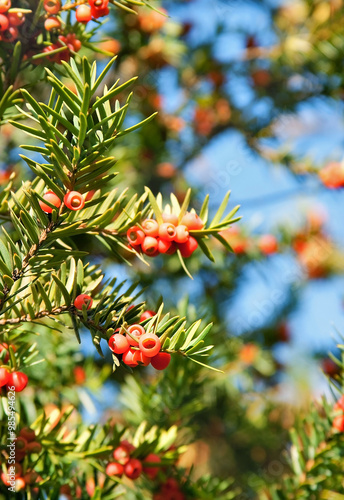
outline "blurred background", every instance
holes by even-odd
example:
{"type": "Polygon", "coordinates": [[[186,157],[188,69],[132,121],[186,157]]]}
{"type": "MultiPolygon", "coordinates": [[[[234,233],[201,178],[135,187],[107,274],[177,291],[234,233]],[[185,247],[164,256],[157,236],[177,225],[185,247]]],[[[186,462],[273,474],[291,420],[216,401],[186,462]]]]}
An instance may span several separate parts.
{"type": "MultiPolygon", "coordinates": [[[[126,287],[137,280],[152,311],[162,295],[167,309],[214,321],[213,340],[216,347],[211,363],[225,371],[220,375],[175,361],[171,369],[157,378],[152,373],[129,375],[119,372],[109,378],[110,362],[100,358],[85,332],[81,354],[71,340],[68,346],[82,370],[73,387],[60,393],[59,400],[70,400],[75,389],[84,420],[91,423],[111,416],[137,426],[143,418],[162,426],[178,423],[185,428],[179,441],[193,443],[181,461],[187,467],[194,463],[196,476],[207,471],[224,478],[232,475],[248,499],[265,484],[279,479],[289,468],[283,452],[288,442],[288,430],[305,413],[312,398],[331,393],[326,375],[334,378],[339,368],[332,359],[343,330],[344,236],[341,214],[344,210],[343,121],[342,27],[344,16],[343,0],[284,1],[208,0],[169,0],[153,4],[167,16],[138,8],[138,17],[116,8],[103,26],[93,47],[119,56],[108,85],[117,77],[124,79],[139,75],[127,121],[127,125],[158,111],[157,118],[114,148],[119,174],[113,184],[141,194],[145,184],[168,200],[171,191],[182,201],[188,186],[193,187],[192,206],[199,211],[206,193],[210,196],[210,214],[214,214],[226,192],[231,189],[230,209],[239,203],[242,220],[223,234],[234,250],[231,254],[212,241],[215,265],[198,253],[187,262],[194,279],[187,278],[177,259],[158,257],[148,267],[129,256],[131,267],[106,254],[88,237],[77,243],[88,247],[107,275],[129,280],[126,287]],[[173,380],[179,382],[174,391],[168,391],[173,380]]],[[[24,167],[17,162],[21,134],[4,125],[1,141],[1,177],[5,180],[13,169],[19,173],[24,167]]],[[[100,70],[110,58],[98,52],[100,70]]],[[[33,82],[41,69],[26,77],[33,82]]],[[[32,92],[43,92],[39,84],[32,92]]]]}

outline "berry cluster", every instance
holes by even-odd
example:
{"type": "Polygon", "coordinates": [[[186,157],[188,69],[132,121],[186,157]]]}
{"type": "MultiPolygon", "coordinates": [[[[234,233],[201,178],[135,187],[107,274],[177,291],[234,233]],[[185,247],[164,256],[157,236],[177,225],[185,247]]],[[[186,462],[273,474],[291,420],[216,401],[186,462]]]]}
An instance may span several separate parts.
{"type": "Polygon", "coordinates": [[[279,243],[277,239],[274,235],[270,234],[264,234],[258,237],[257,241],[247,236],[236,226],[232,226],[227,229],[220,232],[219,234],[229,243],[235,254],[239,255],[249,253],[250,251],[254,251],[258,250],[262,255],[267,256],[275,254],[279,249],[279,243]]]}
{"type": "Polygon", "coordinates": [[[334,406],[334,410],[336,414],[336,415],[333,419],[332,423],[332,427],[336,430],[340,432],[344,432],[344,394],[336,403],[334,406]]]}
{"type": "Polygon", "coordinates": [[[108,6],[109,0],[89,0],[89,2],[79,6],[76,10],[76,17],[77,21],[81,23],[85,23],[85,24],[93,19],[97,19],[101,17],[105,16],[109,14],[109,10],[108,6]]]}
{"type": "Polygon", "coordinates": [[[133,480],[137,479],[143,473],[149,478],[153,480],[157,475],[159,471],[159,467],[154,467],[154,464],[158,464],[161,463],[161,458],[157,455],[152,453],[146,456],[146,458],[142,461],[137,458],[131,457],[136,448],[126,440],[122,440],[117,448],[113,452],[114,461],[108,463],[106,469],[106,474],[110,476],[115,476],[120,477],[124,475],[133,480]]]}
{"type": "MultiPolygon", "coordinates": [[[[80,193],[76,191],[70,191],[65,194],[63,201],[64,205],[69,209],[73,211],[77,211],[83,209],[85,204],[85,200],[84,196],[80,193]]],[[[52,191],[47,191],[43,196],[43,201],[39,200],[39,204],[42,210],[47,213],[52,213],[53,209],[58,209],[61,205],[61,199],[52,191]]]]}
{"type": "Polygon", "coordinates": [[[42,449],[41,444],[37,441],[35,431],[28,427],[24,427],[20,431],[15,443],[15,456],[16,462],[12,466],[8,467],[7,473],[3,472],[1,474],[1,480],[7,487],[12,486],[12,482],[15,481],[15,491],[19,491],[23,489],[28,485],[32,485],[41,479],[35,471],[29,468],[22,463],[27,455],[36,454],[40,453],[42,449]],[[12,475],[11,469],[15,471],[12,475]]]}
{"type": "MultiPolygon", "coordinates": [[[[14,391],[19,392],[24,390],[28,383],[28,379],[27,375],[22,372],[18,371],[10,371],[10,367],[5,367],[1,366],[0,369],[0,388],[5,387],[9,390],[13,390],[12,388],[14,387],[14,391]]],[[[0,355],[4,351],[6,352],[2,355],[4,364],[7,364],[9,360],[9,355],[8,346],[5,342],[0,345],[0,355]]],[[[14,345],[10,347],[15,351],[14,345]]]]}
{"type": "Polygon", "coordinates": [[[123,363],[133,368],[139,365],[148,366],[150,363],[156,370],[164,370],[169,364],[172,356],[166,352],[161,352],[161,343],[159,337],[152,333],[147,333],[141,324],[132,324],[125,330],[125,334],[121,333],[122,329],[118,328],[108,341],[108,344],[111,351],[117,355],[121,355],[123,363]]]}
{"type": "Polygon", "coordinates": [[[11,0],[0,0],[0,41],[7,42],[12,42],[16,40],[19,36],[18,27],[25,22],[25,14],[19,9],[11,10],[11,0]]]}
{"type": "Polygon", "coordinates": [[[129,246],[133,248],[137,251],[141,251],[148,256],[154,257],[161,253],[170,255],[175,253],[179,248],[182,257],[187,258],[191,256],[198,246],[197,239],[190,235],[190,231],[195,231],[203,229],[204,223],[196,213],[187,212],[180,221],[177,215],[164,213],[162,215],[163,223],[159,224],[155,219],[145,219],[140,225],[136,225],[130,228],[127,232],[127,238],[129,242],[129,246]]]}

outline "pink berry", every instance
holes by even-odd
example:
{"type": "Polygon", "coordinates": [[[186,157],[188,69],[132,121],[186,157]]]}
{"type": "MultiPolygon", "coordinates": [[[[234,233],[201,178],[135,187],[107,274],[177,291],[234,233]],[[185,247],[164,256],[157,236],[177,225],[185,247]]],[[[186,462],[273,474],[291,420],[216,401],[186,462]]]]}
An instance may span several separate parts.
{"type": "Polygon", "coordinates": [[[130,347],[130,345],[126,336],[116,333],[118,334],[113,334],[110,338],[108,342],[109,347],[114,353],[118,354],[122,354],[127,351],[130,347]]]}
{"type": "Polygon", "coordinates": [[[152,333],[147,333],[143,335],[142,335],[139,340],[139,348],[142,353],[146,356],[150,358],[154,357],[155,356],[159,353],[161,348],[161,344],[160,340],[158,336],[152,333]]]}

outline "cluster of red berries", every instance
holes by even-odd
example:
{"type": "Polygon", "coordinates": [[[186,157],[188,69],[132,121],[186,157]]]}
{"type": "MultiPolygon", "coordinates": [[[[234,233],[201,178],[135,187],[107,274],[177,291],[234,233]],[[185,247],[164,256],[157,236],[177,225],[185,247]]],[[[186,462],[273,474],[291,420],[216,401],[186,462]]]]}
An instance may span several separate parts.
{"type": "Polygon", "coordinates": [[[7,42],[12,42],[16,40],[19,36],[18,27],[25,22],[25,14],[18,9],[11,11],[11,0],[0,0],[0,41],[7,42]]]}
{"type": "MultiPolygon", "coordinates": [[[[85,200],[84,196],[80,193],[76,191],[70,191],[65,194],[63,201],[65,206],[69,209],[73,211],[77,211],[83,209],[85,204],[85,200]]],[[[39,200],[39,204],[42,210],[47,213],[52,213],[54,208],[58,209],[61,205],[61,199],[52,191],[48,191],[43,195],[43,199],[48,203],[44,203],[43,201],[39,200]]]]}
{"type": "Polygon", "coordinates": [[[139,365],[146,366],[150,364],[157,370],[164,370],[169,364],[172,356],[166,352],[161,352],[161,343],[159,337],[152,333],[147,333],[141,324],[133,324],[128,327],[125,334],[120,333],[122,328],[118,328],[108,341],[109,348],[114,353],[122,356],[122,362],[128,366],[135,367],[139,365]]]}
{"type": "Polygon", "coordinates": [[[113,452],[113,457],[115,461],[107,463],[106,474],[110,476],[114,476],[121,477],[123,474],[133,480],[137,479],[143,473],[148,477],[153,480],[159,472],[159,467],[154,467],[154,464],[158,464],[161,462],[161,458],[155,454],[150,454],[142,461],[131,456],[136,448],[126,440],[122,440],[117,448],[113,452]]]}
{"type": "MultiPolygon", "coordinates": [[[[0,388],[6,386],[8,390],[14,387],[15,392],[20,392],[24,390],[28,383],[28,379],[27,375],[22,372],[18,371],[10,371],[10,367],[0,367],[0,388]]],[[[3,360],[4,364],[8,364],[7,363],[9,359],[8,344],[2,343],[0,346],[0,353],[6,350],[3,360]]],[[[14,346],[11,346],[13,350],[15,350],[14,346]]]]}
{"type": "Polygon", "coordinates": [[[191,231],[195,231],[203,229],[204,223],[196,213],[187,212],[179,222],[178,215],[162,213],[163,224],[159,224],[155,219],[146,219],[140,225],[136,225],[130,228],[127,232],[127,238],[129,242],[129,246],[138,251],[141,251],[148,256],[154,257],[161,253],[170,255],[175,253],[179,249],[183,258],[189,258],[198,246],[197,240],[188,233],[191,231]]]}
{"type": "MultiPolygon", "coordinates": [[[[17,462],[11,466],[15,471],[15,491],[19,491],[23,489],[28,485],[32,485],[41,479],[39,475],[33,469],[27,469],[24,474],[23,466],[21,463],[27,455],[40,453],[42,449],[41,444],[36,440],[36,436],[34,430],[28,427],[24,427],[20,431],[15,443],[16,451],[16,458],[17,462]]],[[[1,481],[7,486],[11,486],[11,480],[8,473],[1,472],[1,481]]]]}
{"type": "Polygon", "coordinates": [[[333,428],[340,432],[344,432],[344,395],[335,403],[334,408],[335,413],[336,411],[336,416],[333,418],[332,425],[333,428]]]}
{"type": "MultiPolygon", "coordinates": [[[[42,52],[47,54],[63,47],[66,49],[53,54],[45,56],[50,62],[54,62],[59,64],[63,61],[69,62],[70,57],[72,52],[77,52],[81,49],[82,45],[81,41],[78,39],[74,33],[70,33],[65,36],[60,34],[56,42],[45,47],[42,52]]],[[[42,61],[42,59],[37,59],[36,61],[39,65],[42,61]]],[[[45,23],[46,25],[48,21],[52,21],[50,17],[45,23]]]]}

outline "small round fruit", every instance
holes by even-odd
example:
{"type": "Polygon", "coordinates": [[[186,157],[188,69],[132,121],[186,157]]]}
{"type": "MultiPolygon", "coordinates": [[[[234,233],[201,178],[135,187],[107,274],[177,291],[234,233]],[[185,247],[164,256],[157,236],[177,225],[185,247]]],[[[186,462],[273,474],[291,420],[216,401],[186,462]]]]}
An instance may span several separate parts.
{"type": "Polygon", "coordinates": [[[7,387],[15,386],[14,387],[16,392],[20,392],[24,390],[28,383],[28,379],[27,375],[23,373],[18,371],[19,372],[10,372],[9,377],[9,379],[7,383],[7,387]]]}
{"type": "MultiPolygon", "coordinates": [[[[7,343],[4,343],[0,344],[0,355],[4,350],[5,352],[4,357],[1,359],[0,364],[7,364],[8,360],[9,360],[9,356],[8,345],[7,343]]],[[[13,349],[13,346],[12,347],[13,349]]]]}
{"type": "Polygon", "coordinates": [[[43,6],[46,12],[47,12],[50,14],[56,14],[60,11],[61,7],[61,4],[59,0],[44,0],[43,6]]]}
{"type": "Polygon", "coordinates": [[[140,322],[144,322],[143,321],[152,317],[156,315],[156,313],[155,312],[151,310],[148,310],[143,312],[140,318],[140,322]]]}
{"type": "Polygon", "coordinates": [[[161,348],[161,344],[160,340],[158,336],[152,333],[147,333],[143,335],[142,335],[139,340],[139,348],[142,353],[146,356],[150,358],[154,357],[155,356],[160,352],[161,348]]]}
{"type": "Polygon", "coordinates": [[[124,353],[122,357],[122,362],[131,367],[135,367],[138,366],[138,362],[137,359],[134,359],[134,355],[136,351],[130,349],[124,353]]]}
{"type": "Polygon", "coordinates": [[[174,239],[175,242],[180,243],[186,243],[189,238],[189,231],[186,225],[178,225],[176,228],[176,235],[174,239]]]}
{"type": "Polygon", "coordinates": [[[145,233],[137,226],[132,226],[127,232],[127,238],[130,244],[134,246],[136,246],[141,245],[145,238],[145,233]]]}
{"type": "Polygon", "coordinates": [[[171,214],[163,213],[162,216],[164,223],[170,223],[177,227],[178,224],[178,216],[174,214],[171,214]]]}
{"type": "Polygon", "coordinates": [[[36,437],[35,431],[32,429],[28,427],[25,427],[21,429],[19,433],[19,436],[23,437],[28,442],[34,441],[36,437]]]}
{"type": "Polygon", "coordinates": [[[119,464],[124,465],[128,463],[130,459],[131,448],[126,444],[124,443],[120,443],[120,444],[113,452],[113,457],[119,464]]]}
{"type": "Polygon", "coordinates": [[[7,16],[3,14],[0,14],[0,32],[6,31],[9,27],[9,20],[7,16]]]}
{"type": "Polygon", "coordinates": [[[147,219],[143,221],[141,225],[144,232],[146,236],[157,237],[159,234],[159,225],[157,221],[153,219],[147,219]]]}
{"type": "Polygon", "coordinates": [[[186,226],[189,230],[199,230],[203,228],[204,227],[204,223],[203,222],[197,214],[192,212],[187,212],[183,217],[181,221],[181,224],[186,226]]]}
{"type": "Polygon", "coordinates": [[[128,334],[127,332],[126,337],[128,341],[131,346],[138,346],[139,340],[141,336],[145,334],[145,330],[141,325],[137,324],[133,324],[127,328],[128,334]]]}
{"type": "Polygon", "coordinates": [[[2,387],[8,384],[10,378],[9,375],[10,375],[9,371],[2,367],[0,369],[0,387],[2,387]]]}
{"type": "Polygon", "coordinates": [[[82,194],[76,191],[69,191],[64,197],[64,202],[67,208],[71,210],[76,211],[80,210],[84,207],[85,203],[84,196],[83,198],[82,194]]]}
{"type": "Polygon", "coordinates": [[[129,461],[124,467],[124,473],[128,478],[132,479],[136,479],[141,475],[142,471],[142,465],[140,461],[137,459],[133,458],[129,460],[129,461]]]}
{"type": "Polygon", "coordinates": [[[126,352],[130,347],[129,341],[128,340],[126,336],[117,333],[112,335],[109,340],[108,343],[110,350],[117,354],[122,354],[126,352]]]}
{"type": "Polygon", "coordinates": [[[27,453],[31,454],[32,453],[37,454],[41,452],[42,448],[41,444],[40,443],[36,441],[31,441],[33,442],[28,443],[26,447],[26,449],[27,453]]]}
{"type": "Polygon", "coordinates": [[[157,370],[162,370],[166,369],[169,364],[171,360],[171,356],[169,353],[163,352],[159,352],[157,355],[151,358],[151,363],[153,367],[157,370]]]}
{"type": "MultiPolygon", "coordinates": [[[[43,199],[58,209],[61,205],[61,201],[59,197],[52,191],[48,191],[43,195],[43,199]]],[[[48,205],[40,200],[39,199],[39,204],[41,209],[45,212],[48,213],[52,213],[53,209],[48,205]]]]}
{"type": "Polygon", "coordinates": [[[158,251],[163,254],[168,253],[168,252],[171,247],[173,242],[165,239],[160,239],[159,237],[158,242],[158,251]]]}
{"type": "Polygon", "coordinates": [[[8,12],[8,17],[10,26],[18,26],[22,25],[25,21],[25,17],[24,13],[20,12],[10,12],[9,14],[8,12]]]}
{"type": "Polygon", "coordinates": [[[11,0],[0,0],[0,13],[4,13],[8,11],[11,7],[11,0]]]}
{"type": "Polygon", "coordinates": [[[339,415],[341,416],[336,416],[333,420],[332,424],[333,428],[334,428],[340,432],[344,432],[344,415],[339,415]]]}
{"type": "Polygon", "coordinates": [[[143,472],[152,480],[154,480],[157,475],[159,471],[159,467],[152,467],[151,463],[161,463],[161,459],[158,455],[151,453],[145,459],[143,463],[143,472]],[[145,463],[149,463],[149,465],[145,465],[145,463]]]}
{"type": "Polygon", "coordinates": [[[85,23],[89,22],[92,18],[91,6],[84,4],[82,5],[80,5],[76,10],[76,19],[78,22],[85,23]]]}
{"type": "Polygon", "coordinates": [[[140,350],[134,350],[133,357],[133,362],[138,362],[136,363],[140,366],[147,366],[150,364],[151,358],[147,356],[140,350]]]}
{"type": "Polygon", "coordinates": [[[277,252],[278,250],[278,242],[276,237],[270,234],[266,234],[266,235],[261,236],[258,242],[258,246],[261,252],[265,255],[271,255],[277,252]]]}
{"type": "Polygon", "coordinates": [[[47,31],[51,31],[59,29],[61,27],[61,23],[58,18],[54,17],[50,17],[45,20],[44,27],[47,31]]]}
{"type": "Polygon", "coordinates": [[[16,440],[16,445],[15,443],[16,451],[19,452],[25,452],[27,448],[28,442],[24,436],[19,436],[16,440]]]}
{"type": "Polygon", "coordinates": [[[190,236],[186,243],[177,244],[183,258],[187,258],[191,256],[194,251],[198,248],[198,243],[196,239],[191,236],[190,236]]]}
{"type": "Polygon", "coordinates": [[[114,462],[111,462],[107,464],[106,469],[106,474],[109,476],[116,476],[120,477],[122,476],[124,472],[124,468],[122,464],[114,462]]]}
{"type": "Polygon", "coordinates": [[[93,300],[89,295],[85,294],[80,294],[75,298],[74,303],[75,308],[82,311],[83,305],[86,305],[86,308],[89,309],[92,307],[93,301],[93,300]]]}
{"type": "Polygon", "coordinates": [[[150,236],[146,236],[142,244],[142,250],[146,255],[150,256],[154,256],[158,250],[158,240],[155,238],[150,236]]]}
{"type": "Polygon", "coordinates": [[[174,225],[170,223],[164,223],[159,226],[159,238],[164,239],[168,241],[173,241],[176,235],[176,229],[174,225]]]}

